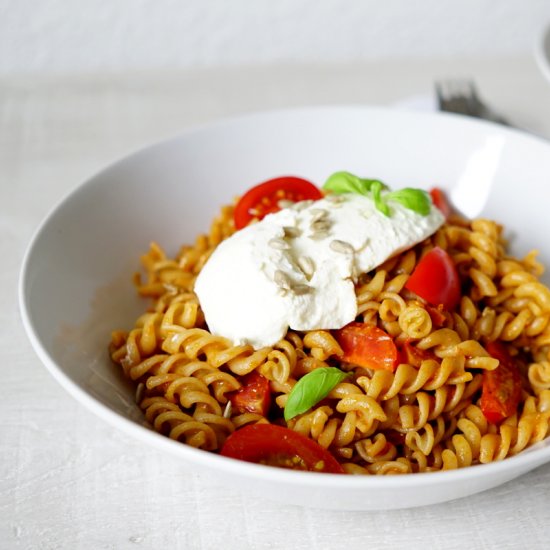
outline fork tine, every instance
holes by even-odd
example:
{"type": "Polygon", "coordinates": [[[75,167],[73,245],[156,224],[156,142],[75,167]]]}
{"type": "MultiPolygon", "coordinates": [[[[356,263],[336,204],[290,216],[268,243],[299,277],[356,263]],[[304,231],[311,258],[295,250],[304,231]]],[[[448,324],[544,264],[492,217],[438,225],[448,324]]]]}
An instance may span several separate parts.
{"type": "Polygon", "coordinates": [[[481,118],[507,125],[509,124],[507,120],[499,114],[490,109],[481,99],[476,86],[472,79],[449,79],[435,82],[435,89],[440,111],[451,112],[481,118]]]}
{"type": "Polygon", "coordinates": [[[472,116],[472,106],[469,86],[467,80],[457,79],[449,79],[445,80],[437,81],[435,85],[436,89],[436,93],[440,110],[450,112],[468,115],[472,116]]]}

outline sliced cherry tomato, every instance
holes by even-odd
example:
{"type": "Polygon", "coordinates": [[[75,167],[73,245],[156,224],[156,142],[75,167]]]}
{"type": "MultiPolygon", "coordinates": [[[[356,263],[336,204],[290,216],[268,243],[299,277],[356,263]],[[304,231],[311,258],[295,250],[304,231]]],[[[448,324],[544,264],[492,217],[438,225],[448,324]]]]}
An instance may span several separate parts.
{"type": "Polygon", "coordinates": [[[510,355],[504,345],[499,342],[489,342],[485,347],[491,356],[499,360],[499,365],[495,370],[489,371],[484,371],[483,375],[482,392],[480,403],[480,407],[486,419],[493,424],[497,424],[515,413],[521,398],[522,385],[520,373],[517,365],[514,360],[510,355]]]}
{"type": "Polygon", "coordinates": [[[398,352],[391,336],[381,329],[375,326],[357,322],[352,322],[340,329],[335,331],[334,335],[344,353],[339,358],[343,361],[356,364],[363,367],[374,369],[385,369],[393,372],[396,368],[398,363],[398,352]]]}
{"type": "Polygon", "coordinates": [[[266,417],[271,405],[271,393],[269,380],[254,370],[243,378],[243,386],[237,390],[228,394],[233,409],[240,413],[250,412],[260,414],[266,417]]]}
{"type": "Polygon", "coordinates": [[[452,310],[459,302],[461,297],[460,279],[455,265],[448,253],[439,247],[435,247],[421,259],[410,276],[405,286],[407,288],[434,306],[441,304],[448,310],[452,310]]]}
{"type": "Polygon", "coordinates": [[[434,188],[430,190],[430,194],[433,202],[436,207],[442,212],[446,219],[448,219],[452,213],[452,209],[448,200],[444,192],[439,188],[434,188]]]}
{"type": "Polygon", "coordinates": [[[430,316],[433,325],[439,328],[443,327],[446,321],[446,317],[444,313],[442,303],[435,307],[428,304],[424,307],[430,316]]]}
{"type": "Polygon", "coordinates": [[[329,473],[345,473],[342,467],[331,453],[312,440],[288,428],[276,425],[266,424],[255,424],[243,427],[229,436],[221,450],[221,455],[249,462],[266,464],[286,468],[329,473]]]}
{"type": "Polygon", "coordinates": [[[400,346],[399,353],[399,359],[401,363],[406,363],[415,367],[421,367],[422,361],[436,358],[435,354],[429,350],[423,350],[418,348],[408,341],[406,341],[400,346]]]}
{"type": "Polygon", "coordinates": [[[286,176],[269,180],[255,186],[245,193],[241,198],[237,204],[234,211],[234,220],[236,229],[241,229],[250,223],[251,219],[258,219],[260,220],[268,214],[276,212],[282,209],[278,205],[279,201],[283,200],[287,200],[296,202],[306,200],[316,200],[320,199],[324,196],[319,189],[312,183],[304,179],[292,176],[286,176]]]}

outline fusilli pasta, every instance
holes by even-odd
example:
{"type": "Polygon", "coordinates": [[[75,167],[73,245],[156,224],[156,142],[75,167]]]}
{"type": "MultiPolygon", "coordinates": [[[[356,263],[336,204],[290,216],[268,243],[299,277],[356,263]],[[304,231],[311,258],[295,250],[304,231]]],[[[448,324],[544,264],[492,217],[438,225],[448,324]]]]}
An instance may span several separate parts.
{"type": "Polygon", "coordinates": [[[397,474],[452,469],[507,458],[548,435],[550,418],[550,290],[538,280],[543,270],[533,251],[523,259],[508,257],[500,225],[485,219],[469,221],[454,217],[426,241],[394,257],[370,273],[362,274],[356,287],[359,321],[384,329],[399,346],[407,346],[411,354],[403,356],[394,372],[341,364],[342,349],[330,331],[290,332],[274,346],[255,350],[250,345],[233,345],[229,340],[210,334],[193,288],[195,278],[216,246],[234,232],[232,206],[225,206],[207,234],[198,237],[194,245],[182,247],[172,259],[155,242],[141,260],[146,274],[134,277],[139,295],[152,300],[150,309],[137,319],[132,330],[113,332],[110,348],[111,358],[138,387],[137,399],[148,423],[159,432],[193,447],[218,452],[231,432],[249,424],[278,422],[317,442],[335,456],[348,474],[397,474]],[[445,249],[456,264],[464,292],[456,312],[436,311],[404,287],[420,258],[436,246],[445,249]],[[484,371],[491,371],[500,364],[484,347],[495,340],[504,344],[520,366],[523,383],[522,396],[517,412],[498,425],[488,422],[479,406],[484,371]],[[285,423],[282,412],[290,392],[301,377],[314,370],[336,364],[351,374],[314,407],[285,423]],[[267,379],[275,402],[267,415],[232,409],[229,397],[243,385],[246,376],[255,371],[267,379]]]}

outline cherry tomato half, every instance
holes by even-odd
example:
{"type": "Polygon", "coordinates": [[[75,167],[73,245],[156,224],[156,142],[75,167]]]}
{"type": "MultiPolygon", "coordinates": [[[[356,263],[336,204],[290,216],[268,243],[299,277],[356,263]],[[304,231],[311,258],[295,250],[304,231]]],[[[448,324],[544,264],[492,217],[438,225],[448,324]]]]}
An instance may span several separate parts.
{"type": "Polygon", "coordinates": [[[452,259],[445,250],[435,247],[421,259],[410,276],[405,286],[407,288],[434,306],[441,304],[448,310],[452,310],[459,302],[461,297],[460,279],[455,265],[452,259]]]}
{"type": "Polygon", "coordinates": [[[430,190],[430,194],[433,202],[436,207],[442,212],[446,219],[448,219],[452,212],[452,209],[445,193],[439,188],[434,188],[430,190]]]}
{"type": "Polygon", "coordinates": [[[306,200],[316,200],[320,199],[324,196],[319,189],[312,183],[304,179],[292,176],[285,176],[266,181],[252,188],[243,195],[237,204],[234,211],[234,220],[236,229],[241,229],[250,223],[253,218],[260,220],[268,214],[276,212],[281,209],[278,205],[279,201],[283,200],[287,200],[296,202],[306,200]]]}
{"type": "Polygon", "coordinates": [[[406,363],[415,367],[419,368],[423,361],[431,359],[435,360],[436,358],[435,354],[429,350],[423,350],[418,348],[409,341],[405,341],[400,347],[399,352],[399,361],[402,363],[406,363]]]}
{"type": "Polygon", "coordinates": [[[444,326],[446,319],[445,313],[442,304],[438,304],[437,306],[432,306],[426,303],[425,308],[430,316],[432,323],[435,327],[440,328],[444,326]]]}
{"type": "Polygon", "coordinates": [[[344,353],[339,357],[342,361],[373,369],[381,369],[388,370],[393,372],[396,368],[398,363],[398,352],[391,336],[381,329],[375,326],[357,322],[352,322],[340,329],[334,331],[334,335],[344,353]]]}
{"type": "Polygon", "coordinates": [[[246,412],[250,412],[259,414],[266,416],[270,408],[271,402],[271,393],[269,380],[254,370],[243,378],[243,386],[238,390],[227,394],[231,402],[233,409],[242,414],[246,412]]]}
{"type": "Polygon", "coordinates": [[[489,342],[485,347],[491,356],[499,360],[499,366],[495,369],[491,371],[484,371],[483,375],[482,392],[480,403],[480,407],[486,419],[493,424],[497,424],[515,413],[521,398],[521,376],[517,365],[514,360],[509,354],[504,345],[499,342],[489,342]]]}
{"type": "Polygon", "coordinates": [[[252,424],[239,429],[229,436],[221,450],[221,455],[249,462],[260,463],[287,468],[328,473],[345,473],[342,467],[331,453],[312,440],[288,428],[276,425],[266,424],[252,424]]]}

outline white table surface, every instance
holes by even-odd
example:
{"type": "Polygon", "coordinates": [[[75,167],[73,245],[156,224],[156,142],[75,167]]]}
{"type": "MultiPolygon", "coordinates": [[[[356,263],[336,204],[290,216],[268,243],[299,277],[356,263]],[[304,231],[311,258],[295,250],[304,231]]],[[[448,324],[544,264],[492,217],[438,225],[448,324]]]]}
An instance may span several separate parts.
{"type": "Polygon", "coordinates": [[[21,325],[16,290],[21,260],[30,238],[42,218],[71,189],[107,163],[139,147],[193,125],[235,113],[287,106],[349,103],[390,104],[405,97],[430,92],[435,77],[474,76],[484,96],[519,124],[550,138],[550,86],[539,73],[532,58],[478,59],[407,61],[355,66],[323,66],[246,68],[175,74],[132,74],[77,77],[15,77],[0,81],[0,346],[1,361],[0,408],[0,548],[81,549],[172,549],[347,548],[471,549],[550,548],[550,463],[502,487],[468,498],[430,507],[386,512],[337,512],[281,505],[227,489],[122,434],[88,412],[52,379],[35,355],[21,325]]]}

